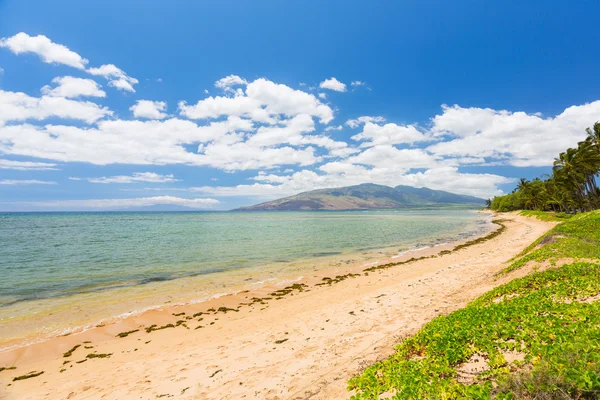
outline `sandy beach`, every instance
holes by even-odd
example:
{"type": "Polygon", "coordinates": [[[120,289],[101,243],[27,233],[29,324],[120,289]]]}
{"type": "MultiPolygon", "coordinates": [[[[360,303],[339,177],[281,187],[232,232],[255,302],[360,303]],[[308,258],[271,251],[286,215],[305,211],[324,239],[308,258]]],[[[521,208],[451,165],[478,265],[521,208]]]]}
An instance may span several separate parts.
{"type": "Polygon", "coordinates": [[[494,287],[528,272],[527,267],[499,279],[495,277],[508,261],[555,224],[512,214],[501,215],[507,229],[493,239],[441,255],[443,250],[451,250],[453,246],[431,248],[379,263],[401,263],[412,258],[426,258],[385,268],[366,271],[364,265],[341,267],[327,276],[313,275],[283,287],[264,287],[251,292],[242,292],[203,303],[154,310],[111,325],[100,326],[81,333],[57,338],[0,354],[0,368],[17,367],[0,372],[0,399],[147,399],[162,398],[204,399],[342,399],[351,395],[346,389],[347,380],[375,361],[390,355],[396,343],[439,314],[447,314],[494,287]],[[40,376],[13,381],[17,377],[41,372],[40,376]]]}

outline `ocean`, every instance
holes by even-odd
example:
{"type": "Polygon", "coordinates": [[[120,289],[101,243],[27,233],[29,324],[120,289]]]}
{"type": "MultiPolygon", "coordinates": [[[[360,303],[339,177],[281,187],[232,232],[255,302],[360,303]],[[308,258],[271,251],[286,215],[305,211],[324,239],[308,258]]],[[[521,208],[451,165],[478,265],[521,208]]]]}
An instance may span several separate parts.
{"type": "Polygon", "coordinates": [[[489,225],[488,216],[472,210],[441,209],[437,210],[406,210],[331,212],[185,212],[37,213],[0,213],[0,350],[91,326],[100,322],[126,316],[167,303],[182,303],[200,301],[234,291],[296,279],[322,268],[342,267],[346,263],[365,263],[411,250],[445,243],[482,233],[489,225]]]}

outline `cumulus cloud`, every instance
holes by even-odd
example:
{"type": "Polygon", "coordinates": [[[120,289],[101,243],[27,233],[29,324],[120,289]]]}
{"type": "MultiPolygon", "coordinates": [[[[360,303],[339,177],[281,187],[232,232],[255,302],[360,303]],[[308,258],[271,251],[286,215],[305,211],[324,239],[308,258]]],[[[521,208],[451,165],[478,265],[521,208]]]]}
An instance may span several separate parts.
{"type": "Polygon", "coordinates": [[[154,119],[165,119],[168,115],[163,111],[166,111],[167,106],[166,102],[145,100],[138,100],[130,109],[135,117],[141,118],[154,119]]]}
{"type": "Polygon", "coordinates": [[[101,88],[94,80],[79,78],[68,76],[61,77],[53,78],[52,83],[56,84],[56,87],[44,86],[40,91],[45,95],[56,97],[74,98],[79,97],[106,97],[106,93],[101,88]]]}
{"type": "Polygon", "coordinates": [[[409,174],[403,174],[403,170],[394,165],[381,168],[371,168],[346,162],[331,162],[320,167],[318,171],[302,170],[290,175],[281,175],[261,173],[252,178],[256,183],[233,186],[207,187],[195,187],[188,190],[218,197],[248,196],[267,200],[296,194],[301,192],[318,189],[356,185],[364,183],[374,183],[391,186],[404,185],[419,187],[425,187],[484,198],[503,193],[497,188],[499,184],[512,183],[514,179],[492,174],[474,174],[462,173],[455,167],[430,168],[426,171],[409,174]]]}
{"type": "Polygon", "coordinates": [[[322,89],[326,89],[335,91],[340,92],[345,92],[347,89],[345,84],[339,81],[334,77],[322,81],[318,86],[322,89]]]}
{"type": "Polygon", "coordinates": [[[91,75],[102,76],[109,80],[109,85],[118,89],[131,92],[135,92],[133,85],[139,83],[138,80],[128,75],[122,70],[112,64],[106,64],[96,68],[86,68],[89,61],[67,47],[61,44],[54,43],[50,39],[43,35],[31,36],[23,32],[21,32],[11,37],[0,39],[0,47],[6,47],[15,54],[30,53],[37,54],[44,62],[62,64],[76,68],[80,70],[84,70],[91,75]]]}
{"type": "Polygon", "coordinates": [[[4,180],[0,179],[0,185],[29,185],[36,184],[49,185],[53,185],[57,183],[53,181],[29,180],[4,180]]]}
{"type": "Polygon", "coordinates": [[[428,140],[428,137],[421,132],[414,126],[410,125],[404,126],[391,123],[380,125],[370,122],[366,122],[364,126],[362,132],[350,138],[356,141],[361,141],[366,140],[366,142],[362,143],[360,147],[368,147],[378,145],[411,144],[428,140]]]}
{"type": "Polygon", "coordinates": [[[549,166],[558,153],[569,147],[573,146],[582,139],[585,129],[600,119],[600,101],[569,107],[557,116],[545,118],[538,114],[478,108],[465,108],[458,106],[443,106],[443,112],[432,119],[432,134],[448,139],[430,146],[427,150],[439,156],[467,157],[486,158],[506,164],[523,167],[532,166],[549,166]]]}
{"type": "Polygon", "coordinates": [[[49,209],[68,210],[86,210],[103,209],[108,210],[165,205],[173,205],[199,209],[208,209],[220,204],[220,201],[212,198],[197,198],[189,199],[170,196],[153,196],[155,197],[112,199],[69,200],[26,202],[17,203],[21,206],[49,209]]]}
{"type": "Polygon", "coordinates": [[[367,149],[359,154],[348,158],[347,162],[351,164],[361,164],[378,167],[382,167],[400,169],[407,171],[416,168],[430,168],[444,163],[425,151],[420,149],[399,149],[390,145],[379,145],[367,149]]]}
{"type": "Polygon", "coordinates": [[[86,70],[89,74],[96,76],[101,76],[105,78],[109,81],[109,86],[115,87],[117,89],[131,92],[135,92],[134,85],[140,82],[137,79],[127,75],[124,71],[112,64],[106,64],[96,68],[90,68],[86,70]]]}
{"type": "Polygon", "coordinates": [[[291,117],[301,114],[306,114],[318,118],[323,123],[328,124],[333,118],[333,110],[328,106],[321,103],[314,95],[298,90],[293,89],[283,84],[278,84],[263,78],[260,78],[246,85],[245,91],[240,89],[234,97],[221,96],[211,97],[201,100],[194,105],[187,105],[184,101],[179,104],[181,115],[191,119],[213,119],[228,115],[249,118],[256,122],[273,124],[277,122],[280,116],[291,117]]]}
{"type": "Polygon", "coordinates": [[[45,63],[54,63],[67,65],[82,70],[89,64],[87,59],[83,58],[77,53],[72,51],[66,46],[52,42],[50,39],[43,35],[31,36],[23,32],[21,32],[11,37],[0,39],[0,47],[5,47],[15,54],[30,53],[37,54],[45,63]]]}
{"type": "Polygon", "coordinates": [[[246,140],[247,132],[256,130],[251,121],[233,116],[225,120],[199,126],[193,122],[174,118],[161,121],[155,120],[145,121],[103,120],[98,122],[96,127],[87,128],[65,125],[47,125],[42,127],[28,124],[0,127],[0,153],[43,158],[67,162],[85,162],[101,165],[118,163],[123,164],[184,164],[202,166],[210,166],[228,171],[267,168],[283,165],[311,165],[321,160],[311,144],[336,149],[346,147],[345,143],[336,143],[319,136],[284,138],[273,141],[270,137],[279,135],[278,129],[287,132],[302,132],[305,128],[301,118],[286,123],[271,131],[261,130],[258,139],[251,141],[252,135],[246,140]],[[191,151],[189,145],[197,144],[197,151],[191,151]],[[291,141],[297,143],[299,147],[284,144],[291,141]]]}
{"type": "MultiPolygon", "coordinates": [[[[231,88],[238,86],[247,85],[248,83],[246,80],[236,75],[229,75],[229,76],[222,78],[215,82],[215,87],[231,92],[236,92],[231,88]]],[[[205,93],[209,93],[206,90],[205,93]]]]}
{"type": "MultiPolygon", "coordinates": [[[[41,120],[53,117],[57,118],[78,120],[88,123],[92,123],[106,116],[112,115],[112,111],[107,108],[88,101],[78,101],[69,99],[62,97],[56,97],[45,95],[39,98],[30,96],[24,93],[16,92],[11,92],[0,90],[0,127],[5,123],[10,121],[41,120]]],[[[2,142],[2,132],[0,132],[0,145],[2,142]]]]}
{"type": "Polygon", "coordinates": [[[101,184],[115,183],[126,184],[142,182],[157,183],[164,183],[180,181],[175,178],[173,174],[163,175],[150,172],[145,172],[143,173],[134,173],[130,176],[124,175],[107,177],[89,178],[83,178],[71,177],[68,179],[77,181],[84,180],[93,183],[103,183],[101,184]]]}
{"type": "Polygon", "coordinates": [[[6,169],[26,171],[40,170],[57,170],[56,165],[57,164],[40,162],[22,161],[16,161],[12,160],[0,159],[0,169],[6,169]]]}
{"type": "Polygon", "coordinates": [[[363,124],[370,123],[382,123],[386,121],[384,117],[380,116],[362,116],[355,119],[351,119],[347,120],[345,124],[351,128],[356,128],[363,124]]]}

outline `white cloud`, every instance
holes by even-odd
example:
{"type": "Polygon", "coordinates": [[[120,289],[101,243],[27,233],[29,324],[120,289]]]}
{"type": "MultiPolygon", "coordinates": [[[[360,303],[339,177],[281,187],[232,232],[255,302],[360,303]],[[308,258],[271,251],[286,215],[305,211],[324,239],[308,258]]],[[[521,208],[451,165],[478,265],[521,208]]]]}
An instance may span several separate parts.
{"type": "Polygon", "coordinates": [[[79,101],[68,99],[61,97],[43,96],[39,98],[29,96],[23,93],[15,92],[9,92],[0,90],[0,126],[9,121],[24,121],[29,119],[42,120],[52,117],[67,119],[72,119],[92,123],[106,116],[112,115],[112,111],[105,107],[101,107],[94,103],[86,101],[79,101]]]}
{"type": "Polygon", "coordinates": [[[366,82],[357,80],[351,82],[351,86],[356,87],[365,86],[366,84],[366,82]]]}
{"type": "Polygon", "coordinates": [[[173,174],[165,175],[149,172],[142,173],[134,173],[130,176],[121,175],[117,176],[93,178],[77,178],[71,177],[68,179],[77,181],[84,180],[93,183],[100,183],[104,184],[113,183],[125,184],[142,182],[159,183],[177,182],[179,180],[175,178],[173,174]]]}
{"type": "Polygon", "coordinates": [[[435,190],[443,190],[455,193],[475,196],[482,198],[490,198],[494,196],[505,194],[496,187],[500,184],[514,183],[515,179],[488,173],[460,173],[456,167],[444,167],[430,169],[424,172],[419,172],[398,177],[399,184],[418,187],[428,187],[435,190]]]}
{"type": "Polygon", "coordinates": [[[49,185],[53,185],[57,183],[53,181],[29,180],[1,180],[0,178],[0,185],[27,185],[36,184],[49,185]]]}
{"type": "Polygon", "coordinates": [[[105,97],[106,93],[101,88],[94,80],[79,78],[68,76],[64,76],[55,78],[51,81],[57,85],[54,89],[49,86],[45,86],[40,90],[45,96],[72,98],[83,96],[90,97],[105,97]]]}
{"type": "Polygon", "coordinates": [[[367,147],[377,145],[410,144],[429,140],[429,138],[412,125],[403,126],[390,123],[383,125],[378,125],[368,121],[364,126],[362,132],[351,137],[355,141],[367,140],[367,142],[362,143],[360,147],[367,147]]]}
{"type": "Polygon", "coordinates": [[[583,105],[569,107],[556,117],[544,118],[537,114],[529,114],[522,112],[499,111],[491,109],[454,107],[443,106],[443,113],[434,117],[432,131],[434,135],[451,138],[431,146],[427,149],[438,156],[446,156],[485,158],[516,166],[550,166],[558,153],[577,144],[584,136],[584,130],[600,119],[600,100],[583,105]]]}
{"type": "Polygon", "coordinates": [[[212,119],[227,115],[239,116],[249,118],[257,122],[272,124],[276,122],[279,116],[292,117],[301,114],[305,114],[319,118],[321,122],[327,124],[333,119],[333,112],[330,107],[321,103],[314,95],[298,90],[293,89],[285,85],[272,82],[263,78],[259,78],[246,86],[245,92],[239,89],[234,97],[219,96],[206,98],[193,105],[187,105],[184,101],[178,105],[183,116],[193,119],[212,119]]]}
{"type": "Polygon", "coordinates": [[[9,38],[0,39],[0,47],[6,47],[15,54],[30,53],[34,53],[41,57],[42,60],[47,63],[55,63],[67,65],[78,69],[83,70],[88,63],[88,61],[75,52],[63,45],[55,43],[45,36],[41,35],[35,36],[30,36],[23,31],[9,38]]]}
{"type": "Polygon", "coordinates": [[[131,92],[135,92],[133,85],[140,83],[138,80],[134,78],[127,75],[124,71],[112,64],[106,64],[96,68],[90,68],[86,70],[89,74],[96,76],[102,76],[108,80],[109,80],[109,86],[115,87],[116,89],[123,90],[131,92]]]}
{"type": "Polygon", "coordinates": [[[130,109],[135,117],[141,118],[154,119],[165,119],[168,115],[163,111],[166,111],[167,106],[166,102],[145,100],[138,100],[130,109]]]}
{"type": "Polygon", "coordinates": [[[319,85],[319,87],[323,89],[327,89],[339,92],[344,92],[347,90],[345,84],[339,81],[334,77],[322,81],[319,85]]]}
{"type": "Polygon", "coordinates": [[[0,159],[0,169],[6,169],[27,171],[36,170],[57,170],[56,165],[57,164],[40,162],[20,161],[16,161],[3,159],[0,159]]]}
{"type": "Polygon", "coordinates": [[[431,168],[444,163],[425,151],[420,149],[399,149],[390,145],[379,145],[367,149],[359,154],[351,157],[347,161],[347,163],[354,164],[362,164],[377,167],[399,169],[407,171],[414,168],[431,168]]]}
{"type": "Polygon", "coordinates": [[[345,162],[333,162],[321,166],[318,172],[307,170],[299,171],[291,175],[280,175],[260,173],[252,179],[258,183],[230,186],[189,188],[190,191],[220,197],[231,197],[235,196],[260,198],[264,200],[274,199],[316,189],[348,186],[366,183],[374,183],[391,186],[404,185],[423,187],[486,198],[503,193],[496,186],[500,184],[511,183],[514,179],[492,174],[472,174],[460,173],[456,167],[431,168],[424,172],[403,175],[403,170],[393,166],[382,168],[370,168],[345,162]]]}
{"type": "Polygon", "coordinates": [[[327,94],[325,93],[318,93],[318,97],[321,99],[325,100],[327,98],[327,94]]]}
{"type": "Polygon", "coordinates": [[[43,158],[67,162],[87,162],[100,165],[117,163],[124,164],[184,164],[202,166],[210,166],[228,171],[267,168],[284,165],[311,165],[321,160],[315,153],[315,148],[311,144],[342,151],[346,144],[342,142],[335,142],[325,137],[296,135],[292,138],[281,137],[277,140],[271,140],[272,135],[278,136],[282,132],[302,132],[306,127],[302,117],[290,121],[271,132],[261,129],[259,138],[251,141],[252,135],[245,141],[247,133],[256,130],[251,121],[233,116],[226,120],[199,126],[190,121],[177,119],[142,121],[104,120],[98,122],[96,127],[86,129],[67,125],[47,125],[43,127],[26,124],[0,127],[0,153],[43,158]],[[183,146],[197,144],[199,149],[195,152],[183,146]],[[293,141],[296,147],[281,145],[293,141]]]}
{"type": "Polygon", "coordinates": [[[1,66],[0,69],[0,75],[4,74],[4,70],[1,66]]]}
{"type": "Polygon", "coordinates": [[[235,86],[247,85],[248,83],[246,80],[236,75],[229,75],[229,76],[222,78],[215,82],[215,87],[226,90],[226,89],[230,89],[235,86]]]}
{"type": "Polygon", "coordinates": [[[329,126],[325,128],[325,132],[335,131],[339,131],[343,130],[343,127],[340,125],[336,126],[329,126]]]}
{"type": "Polygon", "coordinates": [[[384,117],[380,116],[362,116],[355,119],[351,119],[347,120],[345,124],[351,128],[356,128],[360,126],[361,124],[372,123],[382,123],[386,121],[384,117]]]}
{"type": "Polygon", "coordinates": [[[28,207],[38,207],[46,209],[75,210],[106,209],[106,210],[154,206],[161,205],[173,205],[199,209],[208,209],[220,204],[219,200],[208,198],[200,198],[188,199],[170,196],[157,196],[153,197],[116,199],[102,199],[80,200],[64,200],[29,202],[13,203],[28,207]]]}

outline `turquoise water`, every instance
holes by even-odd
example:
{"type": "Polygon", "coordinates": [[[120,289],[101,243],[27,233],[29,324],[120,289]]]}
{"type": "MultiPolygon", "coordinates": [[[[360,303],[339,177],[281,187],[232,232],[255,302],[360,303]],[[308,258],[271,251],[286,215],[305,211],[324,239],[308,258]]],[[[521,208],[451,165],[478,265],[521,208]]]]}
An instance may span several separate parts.
{"type": "Polygon", "coordinates": [[[471,210],[432,210],[428,211],[310,212],[204,212],[182,213],[3,213],[0,217],[0,351],[110,322],[167,304],[182,304],[205,300],[237,291],[258,288],[262,285],[278,285],[331,268],[338,271],[394,256],[400,252],[453,241],[479,233],[488,228],[487,216],[471,210]]]}
{"type": "Polygon", "coordinates": [[[232,269],[259,268],[264,264],[361,251],[398,245],[399,249],[422,246],[455,239],[458,235],[475,234],[483,217],[469,210],[443,211],[300,212],[128,213],[46,213],[0,214],[0,272],[3,278],[0,283],[0,307],[28,300],[35,300],[130,286],[203,274],[214,274],[232,269]]]}

